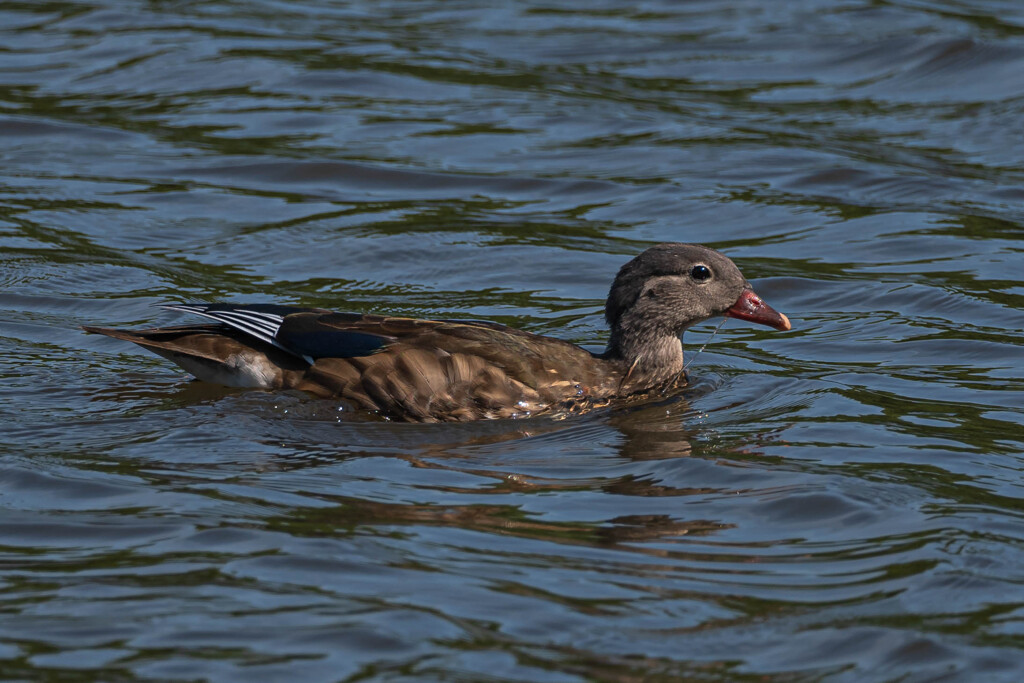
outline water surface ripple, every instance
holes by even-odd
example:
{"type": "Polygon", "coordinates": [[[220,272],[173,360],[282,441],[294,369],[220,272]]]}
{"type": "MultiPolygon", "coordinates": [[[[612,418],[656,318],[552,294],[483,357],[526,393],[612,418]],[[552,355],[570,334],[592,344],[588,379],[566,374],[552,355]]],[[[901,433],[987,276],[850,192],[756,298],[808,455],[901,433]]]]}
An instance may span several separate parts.
{"type": "MultiPolygon", "coordinates": [[[[5,680],[428,681],[1019,681],[1024,643],[1024,241],[1024,4],[1003,0],[595,2],[155,2],[43,0],[0,4],[0,629],[0,677],[5,680]],[[617,266],[646,246],[664,240],[707,242],[734,256],[765,298],[794,320],[791,334],[730,322],[692,367],[695,386],[682,397],[576,419],[441,425],[389,424],[298,395],[226,390],[191,382],[169,363],[112,340],[81,335],[79,324],[150,325],[180,320],[151,304],[182,299],[289,302],[358,311],[490,319],[600,347],[602,301],[617,266]]],[[[710,324],[686,335],[690,350],[706,340],[710,324]]]]}

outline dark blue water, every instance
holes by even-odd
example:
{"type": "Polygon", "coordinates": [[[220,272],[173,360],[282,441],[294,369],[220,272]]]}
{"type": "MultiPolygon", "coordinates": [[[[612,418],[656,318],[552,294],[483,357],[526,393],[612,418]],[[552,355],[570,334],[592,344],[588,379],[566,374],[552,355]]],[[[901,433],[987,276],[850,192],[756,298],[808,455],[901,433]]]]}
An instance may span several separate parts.
{"type": "MultiPolygon", "coordinates": [[[[0,3],[0,556],[0,679],[57,681],[923,681],[1019,681],[1024,649],[1024,5],[1007,0],[577,3],[561,2],[90,2],[0,3]],[[730,321],[691,366],[695,386],[682,397],[577,418],[443,425],[395,424],[353,415],[302,395],[229,390],[191,382],[181,370],[128,344],[81,334],[78,325],[143,326],[183,320],[152,305],[167,300],[267,301],[421,316],[486,318],[600,347],[605,337],[600,308],[616,268],[646,246],[664,240],[704,242],[733,256],[764,298],[794,321],[788,334],[730,321]]],[[[690,354],[708,339],[710,323],[686,334],[690,354]]]]}

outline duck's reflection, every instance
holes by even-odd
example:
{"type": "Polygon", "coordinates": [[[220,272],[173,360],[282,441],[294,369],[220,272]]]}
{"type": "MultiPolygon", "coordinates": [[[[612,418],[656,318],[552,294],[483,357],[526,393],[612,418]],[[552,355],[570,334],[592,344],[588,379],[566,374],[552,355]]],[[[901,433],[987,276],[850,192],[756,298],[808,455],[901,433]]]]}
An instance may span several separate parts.
{"type": "MultiPolygon", "coordinates": [[[[251,466],[262,475],[328,468],[302,486],[301,493],[329,506],[313,508],[296,507],[272,519],[272,525],[303,535],[337,534],[352,530],[380,527],[435,525],[551,540],[561,543],[601,545],[633,544],[713,533],[729,525],[712,519],[683,519],[681,501],[695,497],[727,492],[716,485],[679,485],[680,476],[662,477],[659,462],[704,457],[698,445],[708,440],[684,394],[563,420],[546,418],[426,425],[388,422],[341,410],[336,402],[312,399],[305,395],[215,389],[201,383],[188,382],[159,398],[162,406],[192,404],[191,418],[216,421],[219,438],[229,438],[236,428],[240,445],[258,440],[264,448],[251,466]],[[401,487],[422,489],[424,504],[382,502],[346,494],[347,468],[368,458],[404,461],[410,469],[450,473],[421,476],[406,471],[401,487]],[[567,508],[578,507],[580,521],[565,521],[572,513],[553,516],[540,512],[536,496],[562,496],[567,508]],[[612,496],[621,501],[620,513],[596,519],[587,502],[612,496]],[[666,498],[655,513],[638,498],[666,498]],[[248,414],[249,420],[225,420],[226,415],[248,414]],[[336,469],[337,485],[323,484],[336,469]]],[[[382,465],[377,475],[364,464],[363,475],[377,478],[386,486],[393,466],[382,465]]],[[[724,444],[715,443],[715,460],[722,459],[724,444]]],[[[736,456],[746,460],[751,453],[737,449],[736,456]]],[[[138,393],[142,390],[126,386],[123,390],[138,393]]],[[[648,548],[641,550],[658,554],[664,551],[648,548]]]]}
{"type": "MultiPolygon", "coordinates": [[[[675,498],[715,494],[718,490],[711,486],[677,486],[658,479],[644,462],[687,458],[694,454],[693,443],[700,430],[688,425],[694,414],[683,397],[676,397],[620,410],[560,421],[540,419],[448,425],[425,425],[352,423],[332,425],[335,463],[355,457],[387,455],[404,460],[410,467],[469,475],[473,478],[450,476],[451,484],[438,483],[439,476],[424,477],[424,487],[448,501],[444,504],[412,504],[371,501],[338,494],[321,496],[337,504],[333,507],[302,511],[278,522],[299,533],[330,533],[362,527],[417,525],[439,525],[568,543],[610,546],[712,534],[731,525],[708,519],[680,519],[681,503],[666,501],[663,513],[630,514],[630,500],[640,497],[675,498]],[[581,505],[580,517],[593,517],[585,508],[588,496],[622,496],[622,513],[600,521],[549,521],[546,515],[529,512],[534,496],[563,496],[567,505],[581,505]],[[338,440],[345,444],[341,452],[337,451],[338,440]],[[481,503],[481,495],[495,501],[481,503]]],[[[313,444],[306,440],[305,444],[310,457],[285,458],[281,468],[302,468],[332,460],[325,453],[325,443],[313,444]]],[[[665,553],[664,549],[634,548],[657,555],[665,553]]],[[[722,456],[721,445],[716,447],[716,459],[722,456]]]]}

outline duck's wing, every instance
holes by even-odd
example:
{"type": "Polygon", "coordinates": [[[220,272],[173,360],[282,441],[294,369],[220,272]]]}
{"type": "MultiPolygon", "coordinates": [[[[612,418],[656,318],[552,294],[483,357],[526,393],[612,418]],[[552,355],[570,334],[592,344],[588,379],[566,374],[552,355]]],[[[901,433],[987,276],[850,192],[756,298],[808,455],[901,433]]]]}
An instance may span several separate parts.
{"type": "Polygon", "coordinates": [[[199,315],[221,323],[235,332],[303,359],[312,364],[322,358],[349,358],[367,356],[399,342],[420,346],[444,346],[448,336],[458,346],[458,340],[480,335],[467,334],[467,330],[486,329],[495,337],[526,334],[496,323],[481,321],[439,321],[354,313],[342,313],[319,309],[267,304],[188,303],[184,304],[161,304],[162,308],[199,315]]]}
{"type": "Polygon", "coordinates": [[[362,314],[305,312],[287,316],[277,331],[274,340],[283,347],[312,360],[317,364],[322,360],[366,358],[372,356],[395,356],[414,349],[437,352],[440,356],[457,354],[474,356],[500,369],[514,379],[536,388],[561,371],[575,372],[577,365],[593,363],[593,355],[577,346],[562,340],[529,333],[492,322],[465,320],[430,320],[362,314]]]}
{"type": "Polygon", "coordinates": [[[476,321],[428,320],[371,315],[298,313],[287,317],[275,336],[277,341],[315,360],[297,387],[322,396],[339,396],[384,413],[418,421],[458,420],[521,416],[547,411],[554,405],[586,394],[594,383],[597,365],[590,353],[570,343],[509,328],[499,324],[476,321]]]}
{"type": "MultiPolygon", "coordinates": [[[[159,305],[164,309],[190,313],[214,320],[253,339],[299,357],[304,356],[276,340],[276,336],[286,317],[297,313],[326,312],[315,309],[269,304],[249,304],[243,305],[220,303],[173,303],[159,305]]],[[[312,363],[312,359],[306,358],[307,362],[312,363]]]]}

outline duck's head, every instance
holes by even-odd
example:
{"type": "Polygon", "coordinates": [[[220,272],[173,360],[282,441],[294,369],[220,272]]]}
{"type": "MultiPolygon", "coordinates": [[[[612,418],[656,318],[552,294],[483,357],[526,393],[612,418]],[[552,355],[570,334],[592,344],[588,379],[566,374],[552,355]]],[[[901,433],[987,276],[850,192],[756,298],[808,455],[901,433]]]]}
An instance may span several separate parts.
{"type": "Polygon", "coordinates": [[[716,316],[723,315],[766,325],[779,330],[789,330],[791,326],[787,317],[776,311],[757,296],[736,265],[722,253],[701,245],[677,243],[664,243],[650,248],[622,266],[611,288],[605,310],[606,319],[612,331],[612,346],[627,356],[625,347],[645,343],[657,338],[678,337],[691,325],[716,316]]]}

